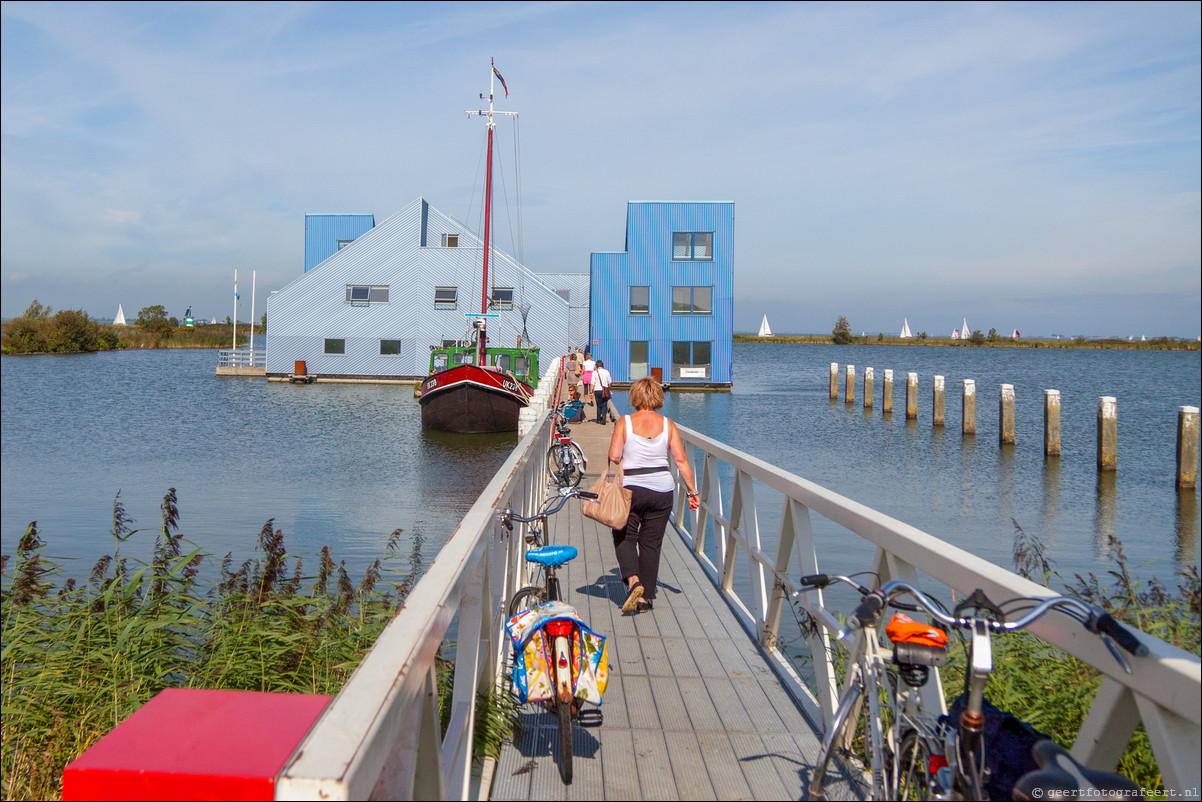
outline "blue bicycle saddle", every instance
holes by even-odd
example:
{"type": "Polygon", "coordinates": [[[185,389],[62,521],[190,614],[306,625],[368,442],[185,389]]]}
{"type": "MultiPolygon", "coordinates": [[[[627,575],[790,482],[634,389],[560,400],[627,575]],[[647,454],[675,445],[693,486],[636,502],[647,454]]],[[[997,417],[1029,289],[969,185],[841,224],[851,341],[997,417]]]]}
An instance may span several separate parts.
{"type": "Polygon", "coordinates": [[[578,555],[577,547],[558,545],[548,545],[526,551],[526,560],[550,567],[558,567],[573,559],[578,555]]]}

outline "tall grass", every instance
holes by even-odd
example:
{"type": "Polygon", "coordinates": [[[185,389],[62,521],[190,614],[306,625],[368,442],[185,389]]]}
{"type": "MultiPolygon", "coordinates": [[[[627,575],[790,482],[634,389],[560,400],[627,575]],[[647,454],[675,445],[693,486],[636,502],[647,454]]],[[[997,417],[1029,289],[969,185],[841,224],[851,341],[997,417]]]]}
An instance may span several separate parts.
{"type": "MultiPolygon", "coordinates": [[[[386,571],[387,564],[396,559],[402,530],[392,532],[384,556],[373,561],[357,585],[325,546],[318,554],[315,573],[307,573],[301,558],[285,551],[283,534],[269,518],[258,533],[254,557],[236,565],[228,553],[216,568],[205,569],[207,555],[180,533],[177,497],[173,488],[163,497],[160,527],[134,530],[118,493],[112,509],[112,552],[99,559],[84,582],[63,578],[61,565],[48,555],[35,521],[29,524],[12,557],[4,555],[0,603],[3,637],[0,671],[3,677],[0,761],[4,799],[45,799],[61,797],[61,769],[166,686],[321,694],[336,694],[395,614],[422,572],[421,539],[416,538],[406,566],[386,571]],[[148,562],[130,555],[131,540],[155,533],[148,562]]],[[[503,717],[484,712],[477,744],[506,737],[503,717]]],[[[451,692],[450,672],[439,688],[444,697],[451,692]]]]}

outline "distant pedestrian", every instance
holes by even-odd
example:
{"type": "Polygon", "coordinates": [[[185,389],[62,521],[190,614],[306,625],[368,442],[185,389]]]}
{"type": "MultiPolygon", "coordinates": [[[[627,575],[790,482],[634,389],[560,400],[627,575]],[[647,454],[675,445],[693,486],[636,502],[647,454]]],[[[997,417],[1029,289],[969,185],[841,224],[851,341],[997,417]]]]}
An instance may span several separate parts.
{"type": "Polygon", "coordinates": [[[637,412],[621,418],[612,435],[608,458],[612,462],[621,463],[624,473],[623,484],[632,490],[631,513],[624,528],[612,530],[620,572],[628,593],[621,609],[627,613],[649,611],[656,594],[656,585],[663,537],[672,507],[676,483],[669,469],[669,460],[676,465],[691,510],[699,509],[699,498],[694,477],[679,431],[673,421],[655,411],[663,407],[663,388],[652,377],[643,377],[630,387],[629,398],[637,412]]]}
{"type": "Polygon", "coordinates": [[[581,378],[584,388],[584,396],[589,399],[588,404],[593,405],[592,395],[593,389],[592,390],[593,375],[596,365],[590,353],[585,352],[581,378]]]}
{"type": "Polygon", "coordinates": [[[579,384],[581,368],[580,363],[577,359],[576,353],[574,351],[569,357],[566,368],[567,373],[568,385],[571,389],[579,384]]]}
{"type": "Polygon", "coordinates": [[[594,374],[594,393],[597,408],[596,423],[606,425],[609,414],[609,397],[612,378],[609,372],[604,366],[603,361],[598,360],[594,374]]]}

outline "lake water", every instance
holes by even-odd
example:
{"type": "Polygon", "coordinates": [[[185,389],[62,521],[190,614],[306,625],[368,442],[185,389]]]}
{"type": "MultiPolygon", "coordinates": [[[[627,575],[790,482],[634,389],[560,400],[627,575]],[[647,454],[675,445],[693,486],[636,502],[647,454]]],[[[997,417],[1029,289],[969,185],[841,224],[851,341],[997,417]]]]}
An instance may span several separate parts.
{"type": "MultiPolygon", "coordinates": [[[[1107,534],[1117,535],[1140,575],[1170,577],[1181,565],[1199,562],[1199,524],[1195,494],[1174,491],[1176,408],[1200,403],[1202,356],[1183,352],[736,344],[733,393],[669,393],[665,411],[679,422],[1008,567],[1014,520],[1047,541],[1062,573],[1107,570],[1107,534]],[[1119,471],[1099,481],[1094,460],[1097,399],[1104,394],[1118,398],[1119,471]],[[1061,390],[1063,457],[1046,463],[1042,454],[1042,400],[1045,387],[1061,390]],[[876,409],[842,403],[842,371],[847,362],[855,365],[861,394],[864,367],[876,370],[876,409]],[[1017,445],[997,447],[997,394],[1002,382],[1015,385],[1017,445]],[[960,381],[965,377],[977,380],[978,434],[967,441],[960,437],[960,381]],[[931,427],[931,383],[936,373],[947,377],[947,424],[941,431],[931,427]],[[920,374],[920,420],[904,420],[904,383],[908,370],[920,374]],[[885,367],[895,370],[894,415],[881,415],[880,396],[885,367]],[[828,400],[829,363],[840,364],[840,400],[828,400]]],[[[158,527],[160,499],[169,487],[177,488],[183,534],[215,555],[252,558],[256,534],[269,517],[283,530],[289,550],[310,553],[328,544],[354,575],[382,551],[392,530],[403,528],[402,554],[416,541],[427,563],[516,443],[516,435],[454,435],[423,430],[410,386],[294,385],[215,376],[216,353],[202,350],[160,350],[67,356],[2,358],[2,494],[0,525],[7,554],[29,521],[36,520],[51,553],[74,560],[71,573],[82,574],[113,545],[108,532],[116,491],[140,527],[158,527]]],[[[147,532],[139,556],[148,559],[154,532],[147,532]]],[[[627,409],[624,392],[615,394],[619,412],[627,409]]]]}

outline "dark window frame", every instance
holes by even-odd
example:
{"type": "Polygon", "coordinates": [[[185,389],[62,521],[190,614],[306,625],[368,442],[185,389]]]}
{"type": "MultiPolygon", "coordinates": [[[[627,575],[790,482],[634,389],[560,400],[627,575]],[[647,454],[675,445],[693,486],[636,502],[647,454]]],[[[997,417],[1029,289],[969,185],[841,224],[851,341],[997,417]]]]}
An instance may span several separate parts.
{"type": "Polygon", "coordinates": [[[672,251],[672,261],[714,261],[713,232],[704,232],[684,231],[682,232],[673,232],[672,251]],[[697,255],[700,249],[708,246],[708,255],[702,256],[697,255]],[[683,247],[684,253],[678,254],[678,247],[683,247]]]}

